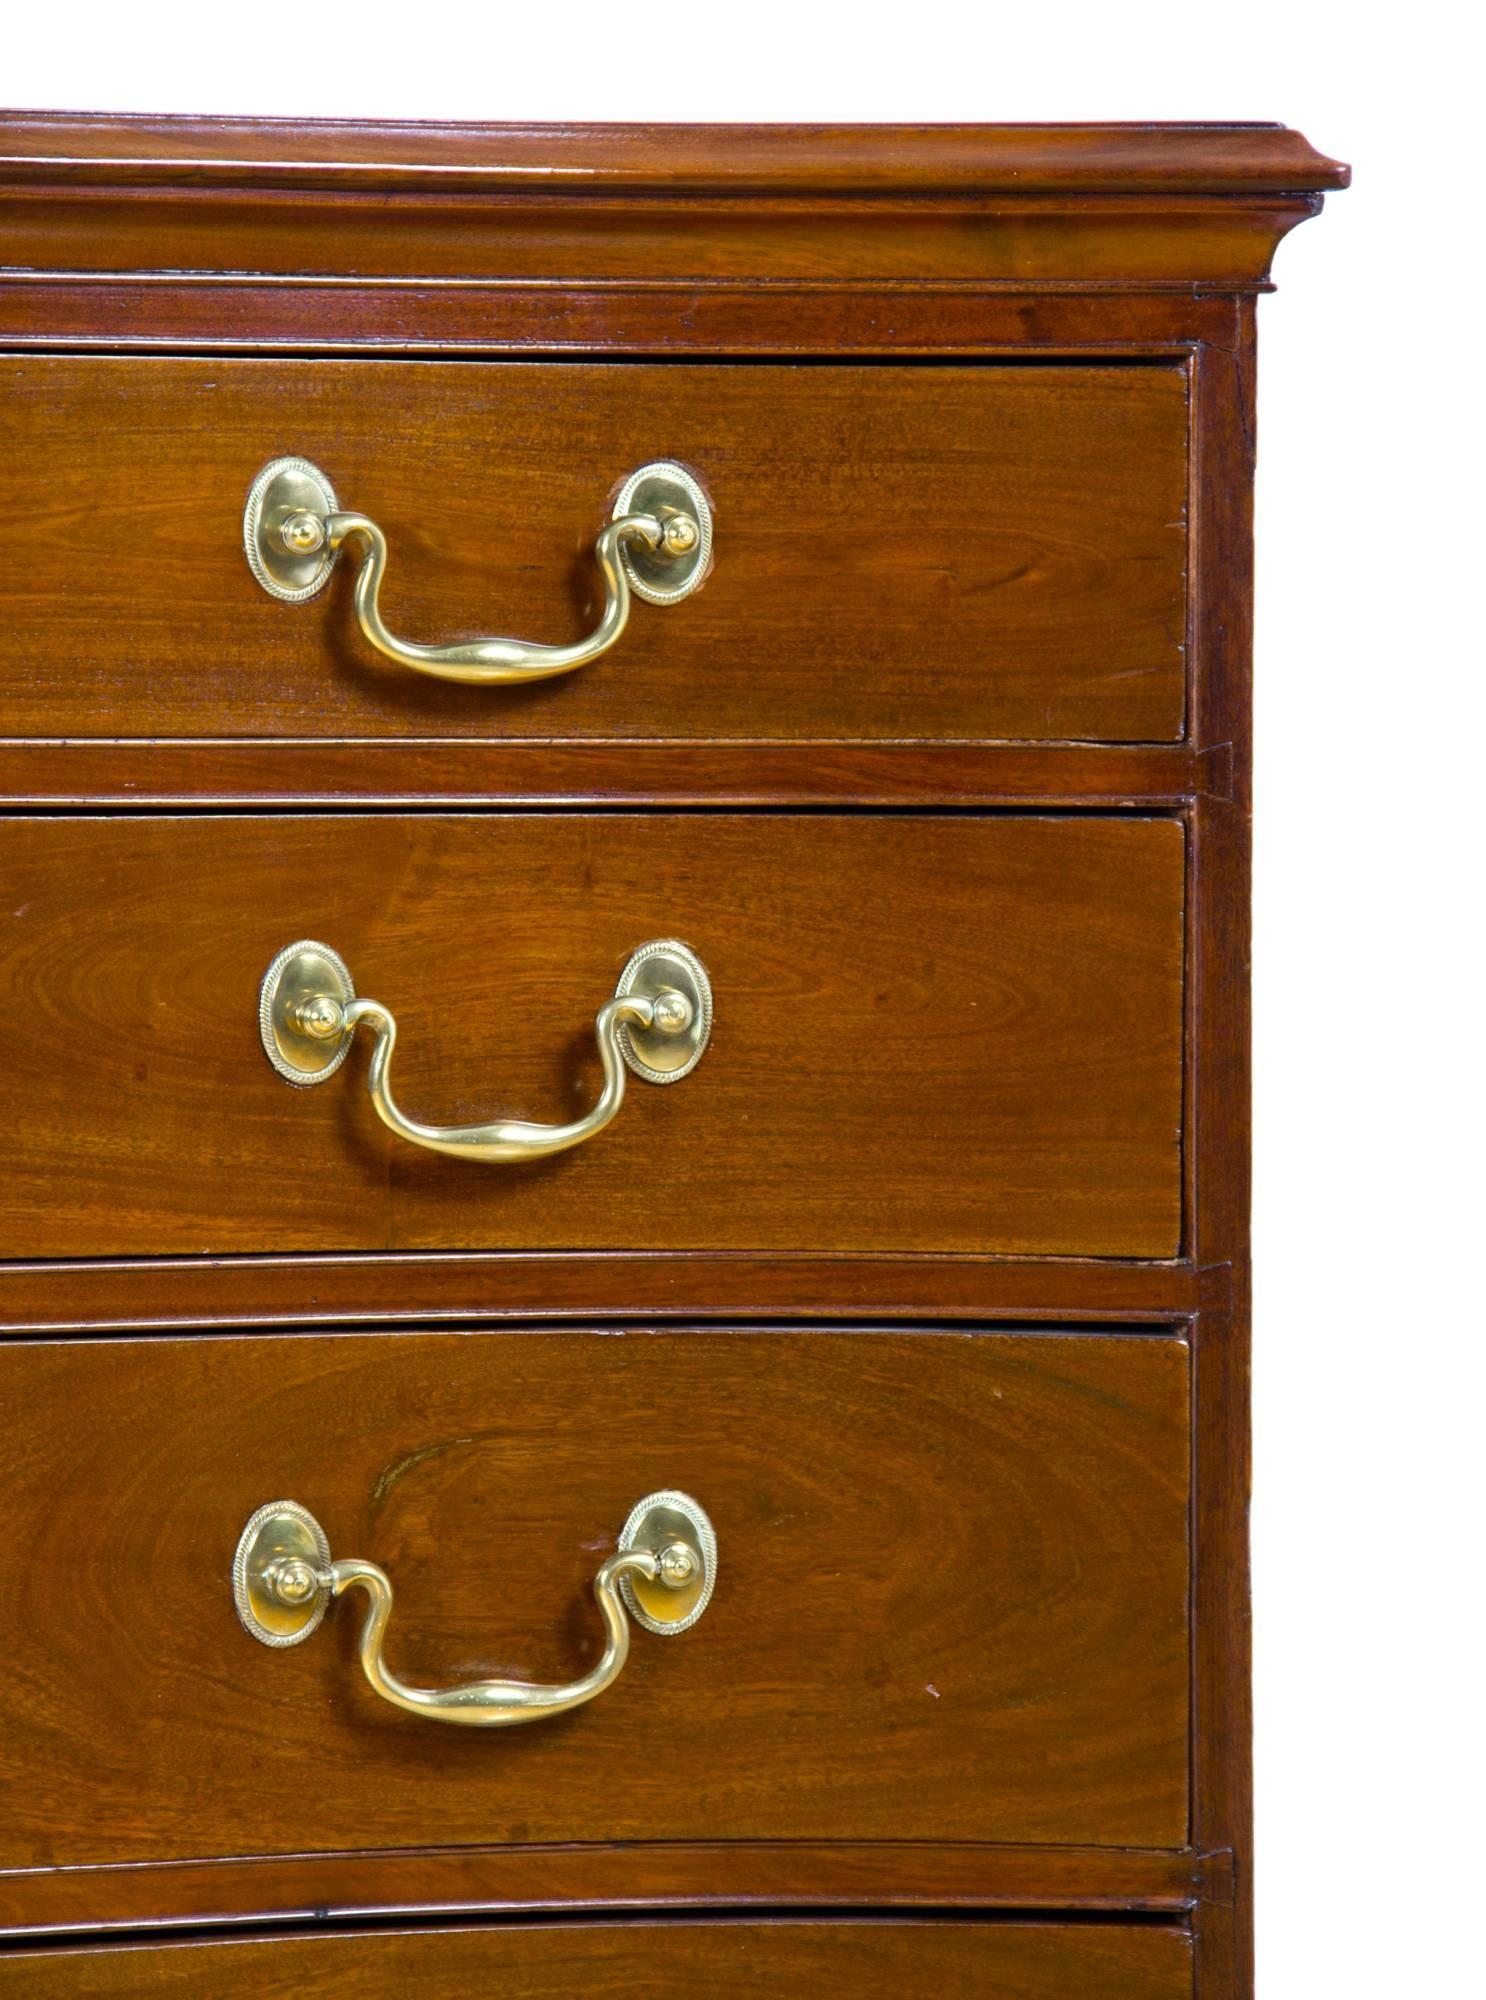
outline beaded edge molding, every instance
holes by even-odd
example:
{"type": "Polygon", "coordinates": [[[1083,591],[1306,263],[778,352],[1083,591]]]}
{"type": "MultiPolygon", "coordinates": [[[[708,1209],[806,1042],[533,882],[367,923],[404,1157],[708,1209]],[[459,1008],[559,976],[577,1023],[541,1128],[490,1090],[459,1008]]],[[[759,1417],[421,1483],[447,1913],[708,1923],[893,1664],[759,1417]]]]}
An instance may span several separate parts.
{"type": "Polygon", "coordinates": [[[339,511],[339,504],[331,483],[318,466],[299,456],[286,456],[272,460],[261,469],[249,489],[243,516],[243,538],[246,557],[254,577],[268,595],[285,603],[303,603],[319,594],[327,585],[337,559],[336,553],[327,549],[323,553],[320,568],[311,582],[296,589],[287,587],[274,578],[265,566],[257,543],[263,502],[269,487],[285,473],[297,473],[320,490],[327,515],[339,511]]]}
{"type": "Polygon", "coordinates": [[[658,1621],[642,1608],[633,1591],[631,1577],[621,1577],[619,1586],[629,1613],[642,1628],[661,1636],[669,1636],[689,1630],[701,1617],[710,1602],[717,1576],[718,1554],[715,1532],[705,1510],[690,1496],[673,1489],[666,1489],[647,1496],[632,1509],[618,1540],[618,1550],[625,1552],[632,1548],[632,1537],[641,1520],[657,1507],[669,1507],[684,1515],[696,1530],[704,1571],[704,1582],[697,1602],[685,1618],[670,1622],[658,1621]]]}
{"type": "Polygon", "coordinates": [[[682,959],[694,978],[700,1001],[701,1026],[697,1046],[686,1064],[674,1071],[662,1072],[648,1065],[634,1048],[629,1024],[620,1024],[616,1035],[624,1059],[634,1073],[651,1084],[668,1085],[680,1081],[696,1067],[709,1044],[713,1025],[713,1000],[710,979],[700,959],[691,947],[680,940],[666,939],[653,941],[636,950],[627,962],[616,990],[616,998],[628,997],[633,991],[635,978],[640,967],[656,956],[665,954],[682,959]]]}
{"type": "Polygon", "coordinates": [[[234,1558],[232,1576],[233,1596],[241,1622],[250,1635],[266,1646],[280,1649],[300,1644],[319,1627],[330,1600],[330,1592],[322,1587],[315,1605],[300,1628],[290,1633],[275,1633],[263,1626],[253,1609],[248,1588],[247,1563],[250,1549],[261,1527],[274,1515],[291,1514],[311,1531],[320,1559],[320,1569],[328,1569],[331,1559],[328,1539],[319,1522],[296,1502],[281,1500],[265,1504],[254,1512],[240,1536],[234,1558]]]}
{"type": "Polygon", "coordinates": [[[277,1048],[273,1020],[273,1006],[278,982],[287,965],[299,954],[312,951],[326,959],[338,972],[346,987],[342,1004],[347,1005],[356,997],[353,980],[345,961],[331,948],[315,940],[301,939],[287,946],[276,955],[266,971],[260,984],[259,1003],[259,1033],[264,1051],[275,1071],[294,1088],[311,1089],[332,1077],[348,1057],[353,1038],[351,1032],[344,1033],[339,1047],[323,1067],[312,1074],[297,1070],[281,1056],[277,1048]]]}
{"type": "Polygon", "coordinates": [[[699,545],[682,582],[668,589],[640,575],[628,545],[621,545],[619,556],[631,589],[644,601],[662,607],[682,600],[701,587],[709,571],[712,557],[713,525],[711,504],[695,475],[677,461],[657,460],[640,467],[627,478],[616,500],[611,518],[616,520],[631,512],[634,498],[643,481],[660,477],[680,487],[691,501],[699,532],[699,545]]]}

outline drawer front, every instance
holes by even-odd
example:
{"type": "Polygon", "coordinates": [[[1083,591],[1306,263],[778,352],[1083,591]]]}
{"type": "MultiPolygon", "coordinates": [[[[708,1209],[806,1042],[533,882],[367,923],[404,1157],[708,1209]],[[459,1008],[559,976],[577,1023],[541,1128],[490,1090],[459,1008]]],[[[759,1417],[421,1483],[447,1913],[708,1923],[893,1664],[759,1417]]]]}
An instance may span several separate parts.
{"type": "Polygon", "coordinates": [[[0,1352],[6,1444],[0,1486],[10,1560],[0,1573],[8,1709],[0,1766],[0,1868],[469,1845],[634,1841],[957,1841],[1179,1847],[1187,1826],[1189,1377],[1187,1346],[1173,1336],[717,1330],[174,1338],[13,1344],[0,1352]],[[619,1678],[581,1709],[516,1728],[454,1728],[396,1708],[361,1677],[355,1645],[365,1599],[350,1589],[302,1644],[274,1652],[239,1624],[229,1572],[240,1531],[259,1506],[288,1496],[313,1511],[338,1558],[379,1563],[397,1594],[384,1648],[395,1673],[425,1688],[486,1677],[564,1684],[594,1666],[602,1644],[591,1584],[636,1501],[664,1488],[692,1494],[712,1518],[718,1549],[715,1595],[692,1629],[664,1636],[639,1629],[619,1678]]]}
{"type": "Polygon", "coordinates": [[[327,1936],[40,1952],[0,1961],[0,1992],[47,2000],[213,1994],[220,2000],[365,2000],[365,1995],[417,1994],[443,2000],[497,1991],[503,2000],[572,2000],[579,1994],[655,2000],[777,2000],[850,1993],[908,2000],[1190,2000],[1191,1940],[1177,1929],[991,1922],[953,1923],[929,1920],[902,1922],[662,1922],[439,1930],[398,1935],[327,1936]]]}
{"type": "Polygon", "coordinates": [[[22,1257],[399,1248],[712,1249],[1172,1256],[1180,1237],[1183,834],[1175,820],[1110,817],[389,816],[63,819],[0,822],[9,919],[0,964],[10,1104],[8,1167],[0,1187],[0,1255],[22,1257]],[[586,1144],[537,1164],[487,1164],[443,1157],[392,1135],[373,1113],[364,1047],[318,1089],[291,1089],[271,1068],[258,1038],[258,983],[279,948],[322,938],[399,1021],[396,1094],[411,1114],[432,1123],[579,1117],[599,1091],[594,1021],[629,953],[647,940],[685,939],[711,972],[716,1029],[697,1069],[668,1089],[633,1080],[614,1123],[586,1144]]]}
{"type": "Polygon", "coordinates": [[[1188,423],[1186,377],[1180,366],[736,366],[18,358],[6,364],[0,418],[4,456],[1,698],[11,736],[144,736],[1172,740],[1183,731],[1188,423]],[[389,665],[353,631],[349,554],[320,598],[290,606],[263,593],[243,557],[243,501],[260,467],[282,453],[305,455],[327,474],[341,507],[373,517],[389,539],[383,613],[395,634],[435,642],[497,635],[569,645],[593,628],[602,594],[592,546],[627,475],[659,457],[680,460],[698,475],[716,512],[715,568],[695,596],[663,608],[640,604],[611,653],[562,679],[505,688],[455,686],[389,665]]]}

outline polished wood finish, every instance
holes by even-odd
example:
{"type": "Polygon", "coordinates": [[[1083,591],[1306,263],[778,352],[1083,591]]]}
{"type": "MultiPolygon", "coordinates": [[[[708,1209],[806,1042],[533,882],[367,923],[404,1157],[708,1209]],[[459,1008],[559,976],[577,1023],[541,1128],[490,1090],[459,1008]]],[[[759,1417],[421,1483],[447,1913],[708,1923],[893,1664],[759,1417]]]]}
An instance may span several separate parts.
{"type": "Polygon", "coordinates": [[[1178,739],[1184,715],[1188,375],[1180,365],[1061,369],[398,364],[38,358],[9,364],[0,403],[0,444],[7,466],[0,534],[8,550],[0,679],[8,730],[20,736],[337,736],[787,739],[1178,739]],[[519,688],[468,688],[390,667],[353,631],[350,559],[314,603],[289,608],[261,591],[242,556],[241,514],[247,483],[285,445],[322,466],[342,503],[377,520],[392,548],[382,606],[393,631],[436,641],[503,633],[567,644],[594,627],[601,591],[591,547],[626,473],[655,457],[679,458],[698,474],[717,512],[716,563],[701,591],[675,608],[638,606],[619,644],[587,670],[519,688]]]}
{"type": "Polygon", "coordinates": [[[499,1992],[503,2000],[569,2000],[587,1991],[631,2000],[779,2000],[779,1996],[878,1992],[910,2000],[1123,2000],[1189,2000],[1192,1988],[1190,1939],[1179,1929],[1156,1926],[787,1921],[770,1923],[635,1923],[413,1931],[180,1944],[149,1950],[108,1947],[38,1952],[0,1963],[0,1991],[47,2000],[144,2000],[173,1995],[253,1996],[253,2000],[363,2000],[367,1994],[417,1993],[431,2000],[465,2000],[473,1993],[499,1992]]]}
{"type": "Polygon", "coordinates": [[[259,271],[295,283],[303,272],[407,285],[435,270],[496,283],[517,263],[528,280],[564,285],[578,278],[614,285],[760,283],[908,285],[930,264],[943,283],[1024,291],[1071,283],[1097,290],[1112,275],[1140,290],[1181,290],[1183,273],[1198,269],[1204,282],[1240,290],[1264,289],[1275,248],[1288,231],[1317,211],[1318,196],[1047,196],[1036,202],[1007,196],[905,203],[873,193],[760,203],[755,197],[705,198],[686,193],[587,199],[444,194],[420,186],[416,196],[302,191],[286,216],[278,189],[153,191],[31,184],[30,177],[12,194],[0,178],[0,230],[26,270],[62,268],[112,278],[141,270],[259,271]]]}
{"type": "Polygon", "coordinates": [[[1181,746],[1108,747],[933,744],[758,743],[741,744],[361,741],[357,742],[135,741],[0,742],[0,799],[13,805],[59,807],[152,803],[200,806],[239,804],[301,811],[317,805],[378,804],[401,789],[432,805],[553,807],[722,806],[1180,806],[1192,795],[1229,795],[1232,752],[1225,744],[1198,753],[1181,746]]]}
{"type": "Polygon", "coordinates": [[[0,1249],[10,1257],[455,1248],[1027,1253],[1162,1258],[1179,1250],[1184,840],[1180,824],[1161,818],[482,816],[380,816],[280,819],[12,819],[0,831],[11,920],[0,956],[0,1003],[14,1033],[7,1171],[0,1194],[0,1249]],[[664,1091],[634,1081],[615,1124],[584,1147],[529,1167],[448,1160],[395,1138],[375,1119],[358,1056],[313,1092],[289,1088],[257,1044],[257,983],[280,946],[318,936],[344,954],[361,991],[398,1014],[397,1095],[413,1114],[435,1122],[576,1116],[597,1090],[592,1021],[631,949],[669,935],[688,940],[709,968],[718,1004],[714,1040],[696,1074],[664,1091]]]}
{"type": "Polygon", "coordinates": [[[10,112],[0,126],[0,180],[173,187],[192,185],[373,188],[380,193],[416,193],[431,186],[467,192],[617,194],[648,191],[772,195],[837,192],[939,196],[954,193],[1219,194],[1320,192],[1348,185],[1350,168],[1318,153],[1298,132],[1275,123],[1239,122],[958,125],[849,125],[376,123],[333,120],[10,112]]]}
{"type": "Polygon", "coordinates": [[[44,1343],[0,1348],[9,1429],[2,1498],[10,1543],[30,1553],[2,1585],[8,1664],[0,1861],[12,1868],[492,1842],[957,1840],[1180,1848],[1187,1840],[1189,1376],[1186,1343],[1170,1336],[688,1329],[44,1343]],[[380,1561],[398,1592],[387,1648],[396,1670],[422,1686],[487,1675],[566,1681],[591,1664],[598,1634],[587,1588],[636,1498],[671,1485],[696,1494],[715,1522],[725,1585],[697,1628],[670,1642],[640,1632],[620,1681],[580,1713],[538,1726],[485,1733],[438,1727],[386,1705],[360,1679],[350,1604],[306,1645],[275,1655],[240,1630],[226,1576],[241,1525],[261,1502],[289,1494],[314,1509],[338,1553],[380,1561]]]}
{"type": "Polygon", "coordinates": [[[482,277],[703,284],[721,280],[1110,287],[1190,291],[1194,283],[1246,289],[1265,284],[1275,244],[1348,174],[1281,126],[1183,126],[865,128],[655,128],[289,126],[271,121],[12,118],[6,120],[0,168],[0,224],[18,271],[131,271],[482,277]]]}
{"type": "Polygon", "coordinates": [[[0,1333],[295,1324],[409,1324],[435,1320],[471,1322],[529,1319],[715,1317],[724,1298],[733,1316],[966,1321],[1079,1318],[1097,1322],[1172,1322],[1232,1303],[1232,1269],[1227,1265],[988,1257],[848,1256],[507,1251],[495,1253],[403,1253],[108,1260],[0,1264],[0,1333]]]}
{"type": "MultiPolygon", "coordinates": [[[[339,670],[324,723],[290,741],[279,717],[189,734],[139,704],[105,736],[56,731],[0,742],[0,797],[41,810],[260,807],[288,839],[306,807],[582,810],[600,847],[626,809],[665,809],[686,830],[717,809],[802,808],[792,858],[807,854],[838,813],[1016,808],[1157,810],[1186,843],[1179,1254],[1118,1260],[890,1249],[864,1229],[856,1249],[628,1250],[318,1253],[48,1261],[29,1235],[0,1277],[0,1317],[25,1355],[41,1329],[109,1332],[214,1326],[228,1336],[255,1326],[509,1325],[530,1314],[578,1327],[715,1326],[764,1315],[808,1349],[823,1327],[899,1322],[925,1355],[959,1349],[907,1328],[959,1325],[973,1346],[994,1323],[1139,1328],[1165,1352],[1179,1334],[1191,1361],[1190,1777],[1185,1838],[1155,1847],[922,1840],[509,1844],[487,1827],[465,1845],[0,1874],[0,1924],[15,1929],[307,1920],[375,1913],[828,1906],[1160,1911],[1186,1927],[1129,1932],[1080,1923],[1058,1937],[1114,1939],[1192,1959],[1199,2000],[1248,2000],[1252,1991],[1247,1566],[1247,955],[1254,313],[1276,246],[1348,173],[1277,126],[678,130],[355,127],[211,120],[97,120],[26,115],[0,121],[0,341],[21,367],[88,354],[169,369],[189,355],[303,374],[319,358],[591,363],[869,365],[887,375],[1141,368],[1184,381],[1188,446],[1185,480],[1185,703],[1174,736],[1144,742],[946,741],[942,720],[911,741],[791,734],[774,701],[731,741],[599,723],[587,741],[514,716],[481,733],[366,726],[363,665],[339,670]]],[[[66,944],[33,945],[22,913],[10,957],[22,971],[9,1074],[34,1089],[39,1023],[73,1026],[66,944]]],[[[148,1039],[123,916],[85,1028],[102,1045],[120,1012],[145,1078],[112,1072],[150,1105],[162,1034],[148,1039]]],[[[143,1176],[124,1188],[121,1111],[107,1169],[62,1154],[87,1229],[111,1206],[133,1228],[143,1176]]],[[[994,1954],[1021,1926],[961,1922],[931,1932],[960,1942],[999,1997],[1012,1975],[994,1954]]],[[[79,1990],[82,1961],[29,1953],[0,1965],[20,1990],[79,1990]]],[[[288,1940],[255,1950],[250,1990],[307,1989],[288,1940]]],[[[726,1014],[705,1067],[664,1115],[694,1112],[744,1015],[726,1014]]],[[[871,1985],[870,1968],[762,1977],[769,1992],[871,1985]]],[[[551,1045],[531,1031],[524,1109],[554,1084],[551,1045]]],[[[895,896],[859,924],[921,940],[922,924],[895,896]]],[[[700,1937],[679,1989],[718,1991],[720,1959],[700,1937]]],[[[627,1961],[596,1947],[582,1986],[621,1991],[627,1961]]],[[[457,609],[501,608],[483,552],[457,609]]],[[[966,899],[950,964],[989,951],[966,899]]],[[[131,1953],[130,1978],[179,1978],[170,1954],[131,1953]]],[[[1075,1991],[1121,1993],[1114,1972],[1081,1967],[1075,1991]]],[[[425,545],[420,532],[396,558],[413,590],[425,545]]],[[[180,572],[181,549],[144,524],[151,553],[180,572]]],[[[830,1425],[800,1449],[828,1478],[830,1425]]],[[[564,553],[571,592],[583,558],[575,515],[564,553]]],[[[948,713],[978,696],[964,683],[936,690],[948,713]]],[[[932,642],[944,606],[929,600],[915,641],[932,642]]],[[[938,1394],[932,1367],[910,1386],[915,1409],[938,1394]]],[[[916,1964],[885,1971],[885,1988],[913,1991],[916,1964]]],[[[217,1022],[220,995],[193,987],[195,1012],[217,1022]]],[[[71,1574],[51,1587],[75,1618],[80,1586],[71,1574]]],[[[49,532],[67,538],[75,499],[64,495],[49,532]]],[[[77,561],[63,587],[85,597],[89,563],[77,561]]],[[[680,1643],[646,1666],[680,1670],[680,1643]]],[[[86,928],[81,886],[64,914],[86,928]]]]}
{"type": "Polygon", "coordinates": [[[0,341],[18,350],[150,354],[161,350],[224,353],[551,357],[646,356],[945,359],[956,358],[1191,359],[1195,343],[1232,341],[1242,300],[1183,284],[1167,296],[1105,285],[951,280],[910,288],[895,282],[852,280],[599,281],[558,285],[514,280],[367,278],[355,282],[213,271],[208,282],[165,272],[83,273],[62,267],[0,271],[0,341]]]}
{"type": "Polygon", "coordinates": [[[1187,1190],[1196,1249],[1232,1269],[1232,1297],[1204,1315],[1194,1346],[1197,1439],[1194,1504],[1194,1651],[1193,1826],[1200,1843],[1233,1848],[1240,1858],[1233,1896],[1205,1907],[1196,1929],[1201,2000],[1245,2000],[1253,1992],[1251,1850],[1252,1821],[1249,1566],[1250,825],[1251,807],[1252,486],[1255,434],[1253,304],[1243,303],[1241,336],[1229,350],[1200,354],[1193,388],[1200,435],[1194,545],[1209,608],[1201,623],[1195,684],[1198,728],[1208,740],[1232,739],[1236,756],[1230,797],[1195,800],[1191,810],[1192,892],[1189,907],[1187,1190]]]}
{"type": "Polygon", "coordinates": [[[1060,1845],[1052,1847],[969,1842],[582,1843],[574,1846],[480,1846],[276,1857],[0,1872],[0,1934],[20,1936],[206,1925],[395,1917],[408,1911],[502,1916],[623,1910],[758,1909],[1085,1911],[1186,1915],[1232,1910],[1232,1854],[1060,1845]]]}

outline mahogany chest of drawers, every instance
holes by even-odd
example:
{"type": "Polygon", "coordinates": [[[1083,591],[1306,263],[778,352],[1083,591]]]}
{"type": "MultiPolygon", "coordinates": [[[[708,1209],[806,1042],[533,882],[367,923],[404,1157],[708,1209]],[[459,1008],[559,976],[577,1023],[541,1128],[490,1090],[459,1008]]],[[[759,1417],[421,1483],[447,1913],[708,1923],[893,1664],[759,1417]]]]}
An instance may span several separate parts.
{"type": "Polygon", "coordinates": [[[400,128],[13,116],[0,123],[0,572],[7,1159],[0,1190],[6,1719],[0,1761],[0,1994],[143,1994],[951,1994],[971,2000],[1239,2000],[1250,1991],[1247,1627],[1247,903],[1253,315],[1276,245],[1347,173],[1280,126],[856,129],[400,128]]]}

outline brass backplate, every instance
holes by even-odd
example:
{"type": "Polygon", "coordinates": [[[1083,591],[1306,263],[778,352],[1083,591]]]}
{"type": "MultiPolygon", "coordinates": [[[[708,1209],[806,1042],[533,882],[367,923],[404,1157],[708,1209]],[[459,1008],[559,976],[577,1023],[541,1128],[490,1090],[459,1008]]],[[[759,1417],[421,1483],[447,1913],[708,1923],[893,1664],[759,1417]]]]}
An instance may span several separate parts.
{"type": "Polygon", "coordinates": [[[282,457],[265,464],[250,488],[244,515],[244,545],[250,568],[263,589],[282,602],[302,602],[316,595],[327,581],[338,555],[326,544],[306,554],[289,549],[282,536],[283,523],[292,516],[308,514],[325,519],[339,510],[332,483],[311,461],[296,457],[282,457]]]}
{"type": "Polygon", "coordinates": [[[672,1489],[650,1494],[633,1508],[618,1541],[620,1551],[645,1550],[657,1556],[679,1542],[697,1557],[695,1579],[677,1588],[655,1579],[626,1575],[619,1585],[631,1614],[644,1629],[663,1635],[683,1632],[699,1620],[711,1599],[718,1563],[716,1536],[706,1512],[690,1496],[672,1489]]]}
{"type": "Polygon", "coordinates": [[[652,514],[664,524],[682,514],[697,524],[698,536],[695,546],[682,555],[650,550],[630,542],[623,546],[620,557],[634,593],[651,604],[666,605],[680,601],[700,587],[710,568],[713,530],[711,507],[699,483],[683,466],[671,461],[656,461],[637,469],[624,483],[613,509],[613,519],[632,514],[652,514]]]}
{"type": "Polygon", "coordinates": [[[714,1016],[710,979],[698,956],[687,945],[675,940],[657,940],[640,947],[629,959],[616,986],[616,998],[634,995],[652,999],[665,992],[679,991],[685,995],[692,1009],[690,1025],[675,1035],[626,1023],[618,1031],[619,1046],[629,1069],[648,1082],[664,1084],[678,1081],[695,1068],[707,1046],[714,1016]]]}
{"type": "Polygon", "coordinates": [[[350,1048],[351,1036],[346,1032],[322,1040],[307,1033],[299,1026],[299,1010],[306,1001],[326,996],[344,1009],[355,997],[351,976],[342,958],[329,947],[309,939],[294,943],[277,954],[264,976],[260,989],[259,1024],[263,1047],[275,1069],[290,1083],[303,1088],[323,1082],[339,1068],[350,1048]]]}
{"type": "Polygon", "coordinates": [[[318,1573],[327,1570],[331,1561],[328,1540],[314,1515],[294,1501],[278,1501],[259,1508],[250,1518],[240,1537],[233,1564],[233,1591],[238,1613],[246,1631],[265,1645],[280,1648],[302,1643],[319,1625],[329,1600],[329,1588],[323,1585],[302,1604],[285,1605],[268,1588],[266,1578],[271,1565],[286,1561],[304,1562],[318,1573]]]}

